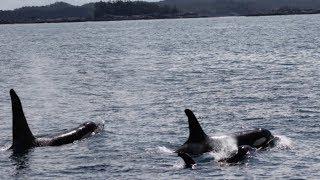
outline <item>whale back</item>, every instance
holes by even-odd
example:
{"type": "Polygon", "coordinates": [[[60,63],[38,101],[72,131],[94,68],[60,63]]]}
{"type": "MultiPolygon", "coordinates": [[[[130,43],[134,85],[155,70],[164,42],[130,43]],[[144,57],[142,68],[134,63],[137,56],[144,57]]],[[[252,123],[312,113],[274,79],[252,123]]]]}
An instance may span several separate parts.
{"type": "Polygon", "coordinates": [[[12,130],[12,134],[13,142],[11,148],[15,151],[23,151],[28,149],[34,146],[35,144],[35,138],[32,133],[29,127],[23,111],[22,105],[20,100],[18,96],[12,88],[10,92],[12,107],[12,124],[13,122],[12,130]]]}
{"type": "Polygon", "coordinates": [[[78,127],[65,133],[59,135],[52,138],[51,138],[49,142],[44,142],[39,141],[40,144],[45,144],[48,146],[58,146],[66,144],[72,143],[75,141],[80,140],[90,135],[96,131],[100,129],[99,128],[97,124],[93,122],[85,122],[78,127]]]}
{"type": "Polygon", "coordinates": [[[238,146],[247,145],[257,148],[261,148],[272,147],[272,143],[274,143],[274,140],[275,138],[268,129],[259,128],[257,129],[246,131],[235,133],[234,135],[236,138],[238,146]]]}

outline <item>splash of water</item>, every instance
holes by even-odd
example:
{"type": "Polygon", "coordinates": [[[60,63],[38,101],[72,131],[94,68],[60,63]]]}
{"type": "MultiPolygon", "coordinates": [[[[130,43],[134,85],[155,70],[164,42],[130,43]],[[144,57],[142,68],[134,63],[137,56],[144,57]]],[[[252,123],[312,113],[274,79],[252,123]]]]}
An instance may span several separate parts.
{"type": "Polygon", "coordinates": [[[277,143],[276,148],[281,149],[292,149],[294,147],[294,143],[290,138],[283,135],[276,135],[274,136],[278,139],[277,143]]]}
{"type": "Polygon", "coordinates": [[[159,146],[158,148],[157,146],[158,152],[166,154],[174,154],[174,150],[168,148],[164,146],[159,146]]]}
{"type": "Polygon", "coordinates": [[[185,167],[185,163],[181,160],[178,161],[180,162],[177,162],[173,165],[173,169],[177,170],[182,169],[186,168],[185,167]]]}
{"type": "Polygon", "coordinates": [[[6,145],[0,148],[0,151],[5,151],[9,149],[11,145],[9,144],[6,145]]]}
{"type": "Polygon", "coordinates": [[[170,154],[168,155],[176,153],[174,151],[174,150],[171,149],[164,146],[159,146],[155,148],[149,148],[145,149],[146,151],[147,152],[153,154],[153,153],[160,154],[158,153],[163,154],[170,154]]]}
{"type": "Polygon", "coordinates": [[[211,144],[213,148],[214,146],[214,151],[210,152],[209,154],[217,161],[219,161],[221,159],[228,157],[232,154],[238,150],[237,144],[235,139],[233,137],[224,135],[222,136],[215,136],[211,137],[212,141],[211,144]]]}

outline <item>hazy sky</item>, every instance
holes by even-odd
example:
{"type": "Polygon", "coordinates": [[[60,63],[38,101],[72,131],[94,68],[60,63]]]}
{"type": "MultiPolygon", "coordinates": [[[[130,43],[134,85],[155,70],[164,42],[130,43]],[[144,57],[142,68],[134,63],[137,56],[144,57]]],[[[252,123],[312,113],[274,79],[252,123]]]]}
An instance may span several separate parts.
{"type": "MultiPolygon", "coordinates": [[[[81,5],[90,2],[96,2],[101,0],[0,0],[0,10],[9,10],[25,6],[32,6],[47,5],[55,2],[60,1],[66,2],[75,5],[81,5]]],[[[156,0],[146,0],[149,1],[158,1],[156,0]]]]}

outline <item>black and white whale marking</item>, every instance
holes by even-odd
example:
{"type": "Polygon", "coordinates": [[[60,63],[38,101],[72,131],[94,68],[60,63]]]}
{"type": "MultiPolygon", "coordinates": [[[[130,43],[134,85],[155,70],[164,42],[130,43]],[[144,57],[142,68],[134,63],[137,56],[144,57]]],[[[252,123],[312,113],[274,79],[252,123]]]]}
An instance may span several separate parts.
{"type": "MultiPolygon", "coordinates": [[[[244,160],[251,154],[256,150],[250,146],[246,145],[243,146],[239,146],[237,152],[233,154],[229,157],[228,158],[220,159],[218,162],[222,163],[235,164],[240,162],[244,160]]],[[[178,156],[182,158],[185,163],[185,167],[195,169],[196,165],[196,163],[188,153],[180,152],[179,151],[178,156]]]]}
{"type": "Polygon", "coordinates": [[[178,156],[182,158],[185,163],[185,167],[188,168],[192,168],[193,170],[196,166],[196,163],[189,154],[181,152],[180,153],[179,151],[178,156]]]}
{"type": "Polygon", "coordinates": [[[47,146],[57,146],[67,144],[81,139],[90,135],[99,129],[99,126],[93,122],[87,122],[82,124],[78,127],[74,129],[69,131],[69,132],[58,135],[51,138],[36,138],[32,133],[29,127],[22,108],[21,102],[18,96],[12,88],[10,91],[12,106],[12,121],[13,125],[12,132],[12,136],[13,140],[11,148],[15,152],[23,152],[29,149],[34,147],[47,146]]]}
{"type": "MultiPolygon", "coordinates": [[[[175,151],[178,153],[186,153],[192,155],[199,155],[208,152],[212,151],[215,149],[213,140],[205,134],[197,119],[192,111],[186,108],[185,112],[188,118],[189,128],[189,137],[187,141],[180,147],[175,151]]],[[[275,138],[271,133],[271,132],[265,129],[260,128],[252,130],[249,131],[245,131],[233,134],[232,137],[234,137],[237,142],[237,145],[240,146],[247,145],[257,149],[261,148],[265,148],[272,145],[275,138]]]]}
{"type": "Polygon", "coordinates": [[[254,152],[255,152],[255,148],[250,147],[252,146],[245,145],[241,145],[243,146],[239,146],[237,152],[230,156],[230,157],[222,159],[219,160],[219,162],[232,164],[241,162],[241,161],[245,160],[248,156],[254,152]]]}

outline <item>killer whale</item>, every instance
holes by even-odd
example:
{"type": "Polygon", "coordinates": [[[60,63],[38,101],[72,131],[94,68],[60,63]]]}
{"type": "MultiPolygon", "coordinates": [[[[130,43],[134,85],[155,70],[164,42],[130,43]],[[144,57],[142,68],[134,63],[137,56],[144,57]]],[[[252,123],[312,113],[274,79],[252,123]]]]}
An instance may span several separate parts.
{"type": "Polygon", "coordinates": [[[99,127],[96,123],[92,122],[87,122],[80,125],[80,126],[65,133],[60,134],[53,137],[43,138],[36,138],[32,133],[29,127],[23,111],[22,105],[20,99],[16,93],[12,88],[10,92],[12,107],[12,146],[8,149],[12,149],[16,153],[24,152],[29,149],[34,147],[49,146],[58,146],[74,142],[74,141],[79,140],[97,131],[99,127]]]}
{"type": "MultiPolygon", "coordinates": [[[[244,146],[239,146],[237,152],[233,154],[229,157],[221,159],[218,162],[222,163],[235,164],[240,162],[246,159],[251,153],[255,151],[255,149],[250,146],[246,145],[242,145],[244,146]]],[[[185,163],[185,167],[194,169],[196,165],[196,163],[191,156],[187,153],[183,152],[180,152],[179,151],[178,156],[182,158],[185,163]]]]}
{"type": "Polygon", "coordinates": [[[187,141],[180,147],[175,151],[178,153],[186,153],[190,155],[198,155],[203,153],[208,152],[213,150],[213,147],[211,145],[211,139],[206,135],[198,121],[194,114],[191,110],[187,109],[184,111],[188,118],[189,130],[189,136],[187,141]]]}
{"type": "Polygon", "coordinates": [[[179,151],[178,156],[182,158],[185,163],[185,167],[187,168],[191,168],[194,169],[196,165],[196,163],[189,154],[181,152],[180,153],[179,151]]]}
{"type": "MultiPolygon", "coordinates": [[[[192,111],[186,108],[185,113],[188,117],[189,131],[189,137],[187,141],[174,152],[181,153],[186,153],[192,155],[200,155],[204,153],[212,151],[215,149],[214,144],[212,139],[206,135],[198,121],[196,117],[192,111]]],[[[260,149],[261,148],[265,148],[273,144],[274,137],[269,130],[260,128],[257,129],[235,133],[231,136],[235,138],[238,146],[248,145],[254,148],[260,149]]]]}
{"type": "Polygon", "coordinates": [[[248,155],[252,154],[255,150],[255,148],[250,147],[252,146],[244,145],[243,145],[238,147],[238,151],[234,154],[227,158],[226,158],[219,160],[219,162],[232,164],[241,162],[241,161],[245,160],[248,156],[248,155]]]}
{"type": "Polygon", "coordinates": [[[257,128],[259,129],[250,130],[239,132],[234,133],[233,136],[234,137],[236,138],[238,147],[239,146],[246,145],[259,149],[262,149],[275,146],[275,142],[276,138],[273,136],[269,130],[261,128],[257,128]]]}

